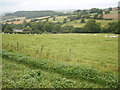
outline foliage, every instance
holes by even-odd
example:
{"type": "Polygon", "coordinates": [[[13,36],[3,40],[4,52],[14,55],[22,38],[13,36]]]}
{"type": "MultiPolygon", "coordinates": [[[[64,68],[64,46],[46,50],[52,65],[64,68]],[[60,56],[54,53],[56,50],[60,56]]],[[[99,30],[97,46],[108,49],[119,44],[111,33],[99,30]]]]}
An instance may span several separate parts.
{"type": "MultiPolygon", "coordinates": [[[[69,23],[68,19],[66,19],[65,17],[64,22],[66,25],[61,24],[63,23],[58,22],[54,23],[50,21],[46,21],[32,22],[25,22],[22,24],[12,24],[14,23],[10,24],[2,24],[3,29],[2,27],[2,29],[3,33],[6,27],[6,32],[11,33],[14,31],[10,29],[8,30],[7,31],[7,27],[9,28],[10,26],[13,30],[13,28],[18,29],[23,29],[31,31],[31,32],[28,33],[36,33],[37,30],[37,33],[42,33],[46,32],[53,33],[65,33],[63,32],[67,33],[71,32],[71,27],[70,30],[62,28],[64,27],[62,26],[68,26],[66,27],[73,26],[74,26],[74,22],[77,26],[81,26],[80,25],[81,22],[82,28],[83,26],[82,32],[86,33],[85,32],[91,33],[94,32],[98,33],[99,32],[104,33],[102,32],[107,33],[116,33],[118,32],[114,29],[112,29],[108,30],[107,27],[111,25],[107,25],[108,22],[104,20],[105,22],[97,20],[97,22],[101,22],[103,27],[99,26],[101,25],[95,22],[92,23],[94,24],[89,23],[89,26],[88,24],[87,26],[88,23],[86,23],[89,19],[88,20],[87,18],[85,23],[85,18],[81,18],[80,24],[79,22],[78,24],[78,21],[79,19],[75,21],[70,21],[69,23]],[[96,31],[91,31],[89,28],[86,30],[85,26],[92,27],[92,26],[96,29],[93,29],[96,31]],[[103,29],[102,31],[100,30],[103,29]]],[[[97,18],[98,19],[102,19],[103,17],[102,13],[101,15],[97,15],[96,19],[97,18]]],[[[72,27],[72,31],[72,32],[76,32],[77,31],[73,31],[76,27],[72,27]]],[[[117,27],[117,23],[118,22],[114,23],[117,27]]],[[[21,32],[24,33],[26,32],[21,32]]]]}
{"type": "Polygon", "coordinates": [[[95,14],[93,18],[96,19],[98,18],[98,14],[95,14]]]}
{"type": "Polygon", "coordinates": [[[109,14],[111,12],[107,10],[106,9],[105,14],[109,14]]]}
{"type": "Polygon", "coordinates": [[[90,13],[95,13],[102,14],[102,10],[97,8],[92,8],[91,10],[90,8],[90,13]]]}
{"type": "Polygon", "coordinates": [[[27,27],[23,30],[26,30],[31,31],[33,29],[29,26],[25,26],[27,27]]]}
{"type": "Polygon", "coordinates": [[[67,19],[66,17],[63,21],[63,25],[65,23],[67,23],[67,19]]]}
{"type": "Polygon", "coordinates": [[[100,24],[96,23],[96,21],[94,20],[89,20],[84,27],[86,33],[87,32],[96,33],[100,32],[101,29],[100,24]]]}
{"type": "Polygon", "coordinates": [[[33,18],[37,17],[50,16],[59,15],[63,15],[63,13],[52,11],[48,10],[50,11],[19,11],[12,13],[8,13],[4,15],[7,16],[13,16],[22,17],[33,18]]]}
{"type": "Polygon", "coordinates": [[[83,17],[80,22],[81,23],[85,23],[85,19],[83,17]]]}
{"type": "Polygon", "coordinates": [[[13,32],[13,28],[9,25],[5,26],[4,32],[7,33],[12,33],[13,32]]]}
{"type": "Polygon", "coordinates": [[[112,10],[111,6],[110,8],[108,8],[109,11],[113,11],[112,10]]]}
{"type": "Polygon", "coordinates": [[[116,22],[114,21],[109,23],[108,24],[108,29],[107,27],[108,32],[120,33],[118,27],[119,29],[120,21],[118,22],[117,20],[116,22]]]}
{"type": "Polygon", "coordinates": [[[69,25],[67,26],[62,27],[61,31],[59,32],[66,33],[70,33],[74,28],[75,27],[69,25]]]}
{"type": "Polygon", "coordinates": [[[113,88],[117,88],[118,86],[118,81],[117,81],[118,79],[116,75],[106,74],[101,73],[101,72],[96,69],[92,68],[87,68],[83,66],[79,65],[81,66],[77,66],[75,65],[73,66],[67,65],[61,62],[60,63],[56,62],[54,62],[47,60],[39,60],[36,58],[23,55],[19,53],[15,53],[6,51],[4,49],[3,54],[3,58],[9,59],[10,60],[15,61],[17,62],[25,65],[28,66],[35,68],[40,68],[40,69],[52,72],[58,73],[64,76],[70,77],[72,78],[83,79],[87,81],[93,82],[101,85],[105,87],[113,88]],[[50,63],[53,65],[48,64],[50,63]]]}

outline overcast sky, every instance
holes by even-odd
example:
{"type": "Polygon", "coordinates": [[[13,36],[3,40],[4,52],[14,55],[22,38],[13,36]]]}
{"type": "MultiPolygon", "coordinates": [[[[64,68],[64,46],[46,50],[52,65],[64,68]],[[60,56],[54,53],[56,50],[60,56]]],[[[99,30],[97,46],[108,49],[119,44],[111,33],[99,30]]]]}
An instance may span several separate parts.
{"type": "Polygon", "coordinates": [[[61,10],[66,9],[64,10],[69,9],[82,9],[97,8],[104,8],[113,7],[117,7],[118,5],[119,0],[0,0],[0,8],[1,6],[0,10],[1,9],[0,11],[5,12],[11,11],[26,10],[61,10]]]}

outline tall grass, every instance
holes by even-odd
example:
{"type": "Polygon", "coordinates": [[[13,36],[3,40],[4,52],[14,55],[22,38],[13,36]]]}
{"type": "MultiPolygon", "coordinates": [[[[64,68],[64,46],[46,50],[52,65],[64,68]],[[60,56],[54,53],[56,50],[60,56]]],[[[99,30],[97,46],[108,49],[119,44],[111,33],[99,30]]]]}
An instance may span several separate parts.
{"type": "Polygon", "coordinates": [[[118,88],[119,84],[118,86],[118,79],[117,75],[108,73],[105,74],[94,68],[89,68],[82,65],[79,65],[77,64],[73,66],[66,64],[68,63],[62,62],[55,62],[51,60],[47,59],[40,59],[29,56],[24,55],[20,53],[9,52],[5,50],[3,50],[3,55],[2,57],[10,60],[11,61],[15,61],[17,62],[33,68],[39,68],[43,70],[45,70],[51,72],[58,73],[62,75],[70,78],[83,79],[90,82],[97,83],[105,87],[114,88],[118,88]]]}

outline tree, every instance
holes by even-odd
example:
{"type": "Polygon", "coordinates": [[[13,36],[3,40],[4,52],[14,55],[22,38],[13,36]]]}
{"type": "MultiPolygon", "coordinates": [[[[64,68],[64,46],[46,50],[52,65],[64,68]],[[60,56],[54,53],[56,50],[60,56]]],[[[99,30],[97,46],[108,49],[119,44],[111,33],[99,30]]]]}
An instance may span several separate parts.
{"type": "Polygon", "coordinates": [[[69,25],[62,27],[61,32],[64,33],[69,33],[75,28],[73,26],[69,25]]]}
{"type": "Polygon", "coordinates": [[[103,14],[99,14],[98,17],[98,19],[103,19],[103,14]]]}
{"type": "Polygon", "coordinates": [[[44,32],[43,31],[44,22],[32,22],[31,24],[31,28],[34,30],[39,30],[40,32],[44,32]]]}
{"type": "Polygon", "coordinates": [[[49,20],[49,18],[46,18],[46,22],[50,21],[49,20]]]}
{"type": "Polygon", "coordinates": [[[52,31],[50,32],[55,33],[59,33],[61,29],[61,24],[55,24],[53,27],[52,31]]]}
{"type": "Polygon", "coordinates": [[[108,8],[109,11],[113,11],[112,10],[111,6],[110,8],[108,8]]]}
{"type": "Polygon", "coordinates": [[[81,10],[78,10],[74,11],[74,13],[78,14],[82,11],[81,10]]]}
{"type": "Polygon", "coordinates": [[[100,9],[96,8],[92,8],[91,10],[90,8],[90,13],[95,13],[102,14],[104,12],[100,9]]]}
{"type": "Polygon", "coordinates": [[[61,15],[65,15],[61,12],[57,12],[49,10],[44,11],[46,10],[42,11],[19,11],[12,13],[8,13],[4,15],[7,16],[13,16],[22,17],[26,17],[27,19],[31,18],[40,17],[48,16],[61,15]]]}
{"type": "Polygon", "coordinates": [[[111,12],[109,11],[105,11],[105,14],[109,14],[111,12]]]}
{"type": "Polygon", "coordinates": [[[4,24],[2,24],[2,32],[4,32],[5,28],[9,25],[6,23],[4,24]]]}
{"type": "Polygon", "coordinates": [[[88,10],[82,10],[81,13],[83,15],[85,15],[89,13],[88,10]]]}
{"type": "Polygon", "coordinates": [[[54,17],[53,15],[53,21],[57,20],[56,19],[55,15],[54,17]]]}
{"type": "Polygon", "coordinates": [[[4,30],[5,33],[12,33],[13,31],[12,27],[9,25],[7,25],[4,30]]]}
{"type": "Polygon", "coordinates": [[[24,29],[30,31],[33,29],[29,26],[28,26],[24,29]]]}
{"type": "Polygon", "coordinates": [[[86,15],[85,18],[88,19],[90,18],[90,15],[86,15]]]}
{"type": "Polygon", "coordinates": [[[85,23],[85,19],[83,17],[80,22],[81,23],[85,23]]]}
{"type": "Polygon", "coordinates": [[[83,29],[84,28],[75,27],[77,28],[75,28],[70,32],[75,33],[80,33],[84,32],[83,29]]]}
{"type": "Polygon", "coordinates": [[[63,24],[66,23],[67,23],[67,19],[66,18],[63,20],[63,24]]]}
{"type": "Polygon", "coordinates": [[[98,14],[95,14],[93,18],[96,19],[98,18],[98,14]]]}
{"type": "Polygon", "coordinates": [[[80,14],[78,14],[77,17],[77,19],[80,19],[82,15],[80,14]]]}
{"type": "Polygon", "coordinates": [[[43,29],[43,30],[47,32],[51,32],[53,30],[54,24],[51,22],[46,22],[45,24],[44,22],[43,29]]]}
{"type": "Polygon", "coordinates": [[[107,31],[109,32],[116,33],[120,33],[118,30],[119,30],[120,21],[114,21],[109,23],[108,24],[107,31]]]}
{"type": "Polygon", "coordinates": [[[96,33],[101,32],[101,29],[100,24],[96,23],[97,22],[93,19],[89,20],[85,25],[84,28],[85,32],[96,33]]]}

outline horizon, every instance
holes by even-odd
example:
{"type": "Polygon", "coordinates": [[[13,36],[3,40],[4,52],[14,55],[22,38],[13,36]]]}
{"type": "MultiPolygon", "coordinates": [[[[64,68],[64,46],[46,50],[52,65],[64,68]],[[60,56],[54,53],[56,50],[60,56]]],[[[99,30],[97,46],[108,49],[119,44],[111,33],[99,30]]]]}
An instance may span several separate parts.
{"type": "Polygon", "coordinates": [[[85,1],[79,0],[70,0],[72,1],[66,0],[43,0],[45,1],[38,0],[40,1],[36,0],[23,0],[25,1],[21,0],[5,0],[7,1],[1,0],[0,2],[1,10],[0,10],[2,13],[7,12],[25,11],[36,11],[51,10],[55,11],[66,10],[73,10],[82,9],[80,10],[87,9],[96,8],[103,9],[111,7],[117,7],[118,5],[119,0],[105,0],[107,1],[101,0],[96,0],[98,1],[92,0],[88,0],[90,1],[84,0],[85,1]]]}
{"type": "MultiPolygon", "coordinates": [[[[12,13],[20,11],[50,11],[61,12],[68,11],[66,12],[71,12],[75,10],[88,10],[93,9],[91,8],[87,9],[61,9],[51,10],[53,9],[49,10],[51,9],[38,10],[22,10],[12,11],[0,12],[1,14],[4,13],[2,14],[6,13],[4,14],[8,13],[12,13]]],[[[102,9],[113,8],[117,8],[117,6],[115,7],[109,7],[103,8],[99,8],[97,9],[102,9]]],[[[93,7],[93,8],[97,8],[98,7],[93,7]]]]}

